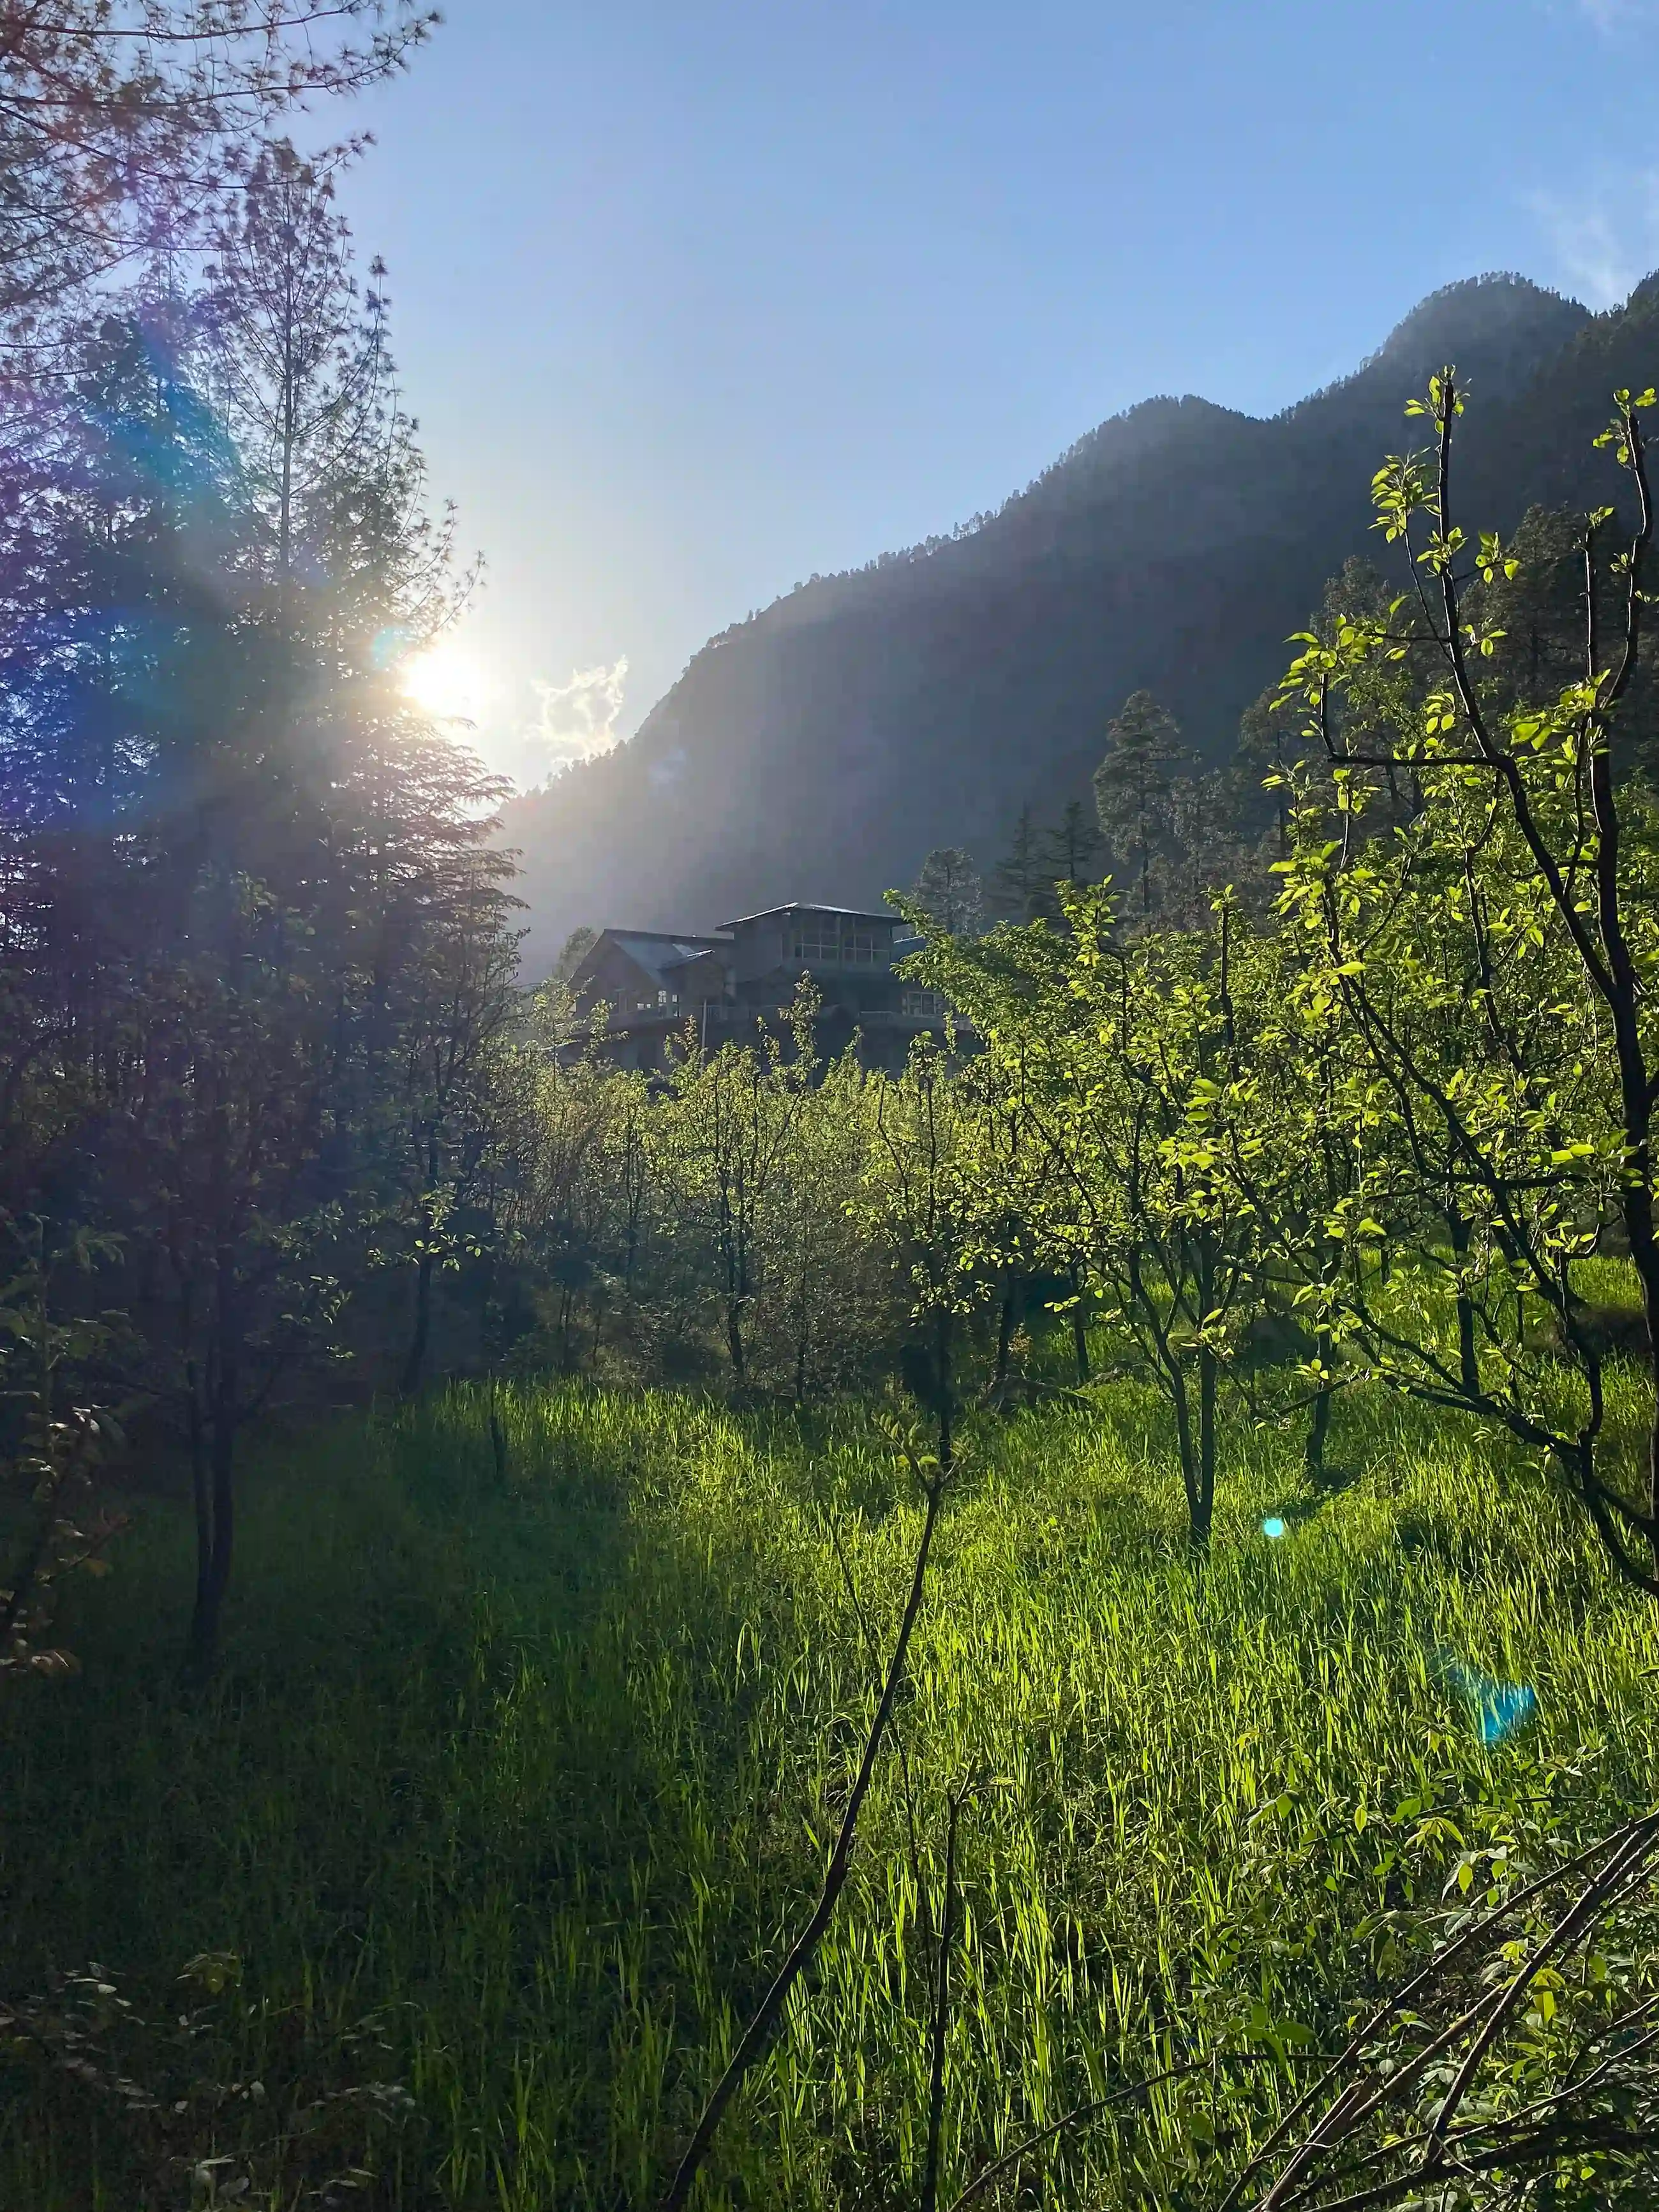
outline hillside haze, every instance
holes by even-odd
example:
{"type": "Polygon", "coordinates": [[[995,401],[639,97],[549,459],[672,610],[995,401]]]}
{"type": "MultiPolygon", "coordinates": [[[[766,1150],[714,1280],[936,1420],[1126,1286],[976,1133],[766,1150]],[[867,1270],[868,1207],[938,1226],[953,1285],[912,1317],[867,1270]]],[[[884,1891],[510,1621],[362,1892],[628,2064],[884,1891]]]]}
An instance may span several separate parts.
{"type": "Polygon", "coordinates": [[[803,586],[704,646],[629,743],[513,804],[506,829],[523,856],[527,976],[538,978],[576,924],[700,929],[788,898],[865,905],[913,876],[929,847],[961,843],[989,869],[1024,803],[1051,817],[1067,798],[1086,797],[1108,719],[1133,690],[1146,686],[1173,708],[1189,743],[1212,761],[1231,750],[1242,711],[1285,664],[1285,636],[1304,623],[1327,579],[1352,552],[1377,553],[1367,486],[1383,454],[1409,441],[1402,409],[1435,369],[1455,362],[1472,393],[1462,460],[1465,523],[1509,528],[1532,502],[1589,504],[1617,489],[1611,467],[1588,448],[1613,386],[1659,376],[1659,284],[1650,278],[1624,307],[1601,317],[1516,276],[1472,279],[1426,299],[1352,376],[1264,421],[1191,397],[1152,398],[1091,431],[1024,491],[961,533],[803,586]]]}

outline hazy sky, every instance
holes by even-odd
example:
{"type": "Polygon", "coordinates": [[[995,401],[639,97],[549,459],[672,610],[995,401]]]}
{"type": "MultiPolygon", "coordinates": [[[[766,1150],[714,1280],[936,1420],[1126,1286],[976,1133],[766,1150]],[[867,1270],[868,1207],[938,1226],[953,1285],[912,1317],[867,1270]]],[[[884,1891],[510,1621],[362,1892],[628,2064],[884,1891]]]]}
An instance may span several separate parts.
{"type": "Polygon", "coordinates": [[[380,141],[344,189],[362,249],[389,259],[399,359],[440,491],[459,501],[463,540],[487,553],[489,579],[452,652],[493,756],[528,779],[547,764],[538,723],[568,748],[590,730],[629,732],[708,635],[803,580],[943,530],[1019,488],[1093,423],[1154,392],[1188,392],[1261,413],[1352,368],[1422,294],[1480,270],[1513,268],[1604,306],[1659,260],[1659,0],[449,0],[450,18],[411,73],[360,112],[380,141]]]}

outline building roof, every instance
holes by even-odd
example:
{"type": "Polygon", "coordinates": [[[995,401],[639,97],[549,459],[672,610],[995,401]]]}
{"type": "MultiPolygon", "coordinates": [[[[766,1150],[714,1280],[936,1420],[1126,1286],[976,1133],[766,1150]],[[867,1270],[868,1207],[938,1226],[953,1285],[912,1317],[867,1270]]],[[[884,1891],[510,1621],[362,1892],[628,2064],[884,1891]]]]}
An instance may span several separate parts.
{"type": "Polygon", "coordinates": [[[606,943],[617,946],[653,978],[661,979],[666,970],[706,953],[726,948],[727,940],[722,938],[614,929],[607,928],[591,948],[576,972],[580,977],[606,943]]]}
{"type": "Polygon", "coordinates": [[[723,932],[731,932],[751,923],[799,914],[833,915],[842,919],[897,927],[900,918],[890,910],[872,911],[845,908],[819,902],[793,902],[722,923],[720,927],[723,932]]]}

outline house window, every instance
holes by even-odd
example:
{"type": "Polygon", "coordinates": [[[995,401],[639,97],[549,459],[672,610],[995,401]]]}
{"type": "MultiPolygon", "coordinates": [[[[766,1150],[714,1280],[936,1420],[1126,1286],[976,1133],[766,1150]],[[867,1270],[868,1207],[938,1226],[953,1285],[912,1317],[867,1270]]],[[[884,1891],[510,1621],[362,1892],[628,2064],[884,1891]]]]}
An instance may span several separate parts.
{"type": "Polygon", "coordinates": [[[942,994],[927,989],[912,988],[903,991],[901,1001],[901,1012],[905,1018],[916,1020],[935,1022],[944,1020],[947,1006],[942,994]]]}
{"type": "Polygon", "coordinates": [[[672,1008],[678,1005],[678,996],[665,988],[662,988],[658,991],[657,1004],[659,1009],[672,1008]]]}
{"type": "Polygon", "coordinates": [[[833,916],[809,917],[795,925],[790,939],[790,958],[811,965],[848,966],[874,966],[878,961],[877,939],[872,930],[833,916]]]}

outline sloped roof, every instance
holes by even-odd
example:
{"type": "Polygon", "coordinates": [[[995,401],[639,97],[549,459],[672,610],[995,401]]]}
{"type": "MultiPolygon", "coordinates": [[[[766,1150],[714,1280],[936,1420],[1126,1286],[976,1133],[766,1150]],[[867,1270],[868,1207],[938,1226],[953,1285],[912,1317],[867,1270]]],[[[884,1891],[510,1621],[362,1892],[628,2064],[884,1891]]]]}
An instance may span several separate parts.
{"type": "Polygon", "coordinates": [[[581,963],[574,981],[588,971],[605,945],[614,945],[659,984],[667,970],[708,952],[725,948],[727,941],[723,938],[613,929],[604,930],[581,963]]]}
{"type": "Polygon", "coordinates": [[[794,915],[832,915],[840,919],[896,927],[901,918],[890,910],[872,911],[845,908],[819,902],[793,902],[720,924],[722,931],[730,932],[750,923],[794,915]]]}

